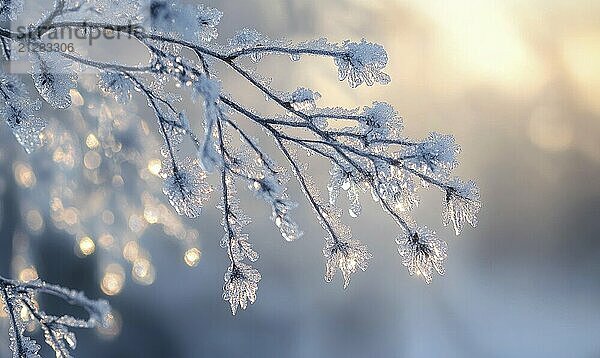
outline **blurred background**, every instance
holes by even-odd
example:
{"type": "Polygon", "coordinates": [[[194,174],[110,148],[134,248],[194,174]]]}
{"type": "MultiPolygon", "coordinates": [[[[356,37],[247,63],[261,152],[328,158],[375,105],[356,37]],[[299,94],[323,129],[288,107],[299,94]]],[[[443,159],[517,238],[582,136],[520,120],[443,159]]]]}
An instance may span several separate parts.
{"type": "MultiPolygon", "coordinates": [[[[405,119],[406,134],[419,139],[434,131],[454,134],[462,149],[457,175],[478,182],[484,203],[478,227],[455,237],[451,228],[441,226],[439,191],[423,189],[421,204],[414,213],[416,221],[435,229],[449,244],[446,277],[435,277],[431,286],[409,276],[396,251],[394,240],[399,230],[377,206],[364,199],[365,209],[359,220],[347,217],[355,236],[370,246],[375,257],[367,271],[356,275],[345,292],[339,278],[329,285],[323,281],[323,235],[306,204],[296,211],[306,235],[302,240],[285,244],[267,219],[268,209],[243,193],[244,206],[256,218],[250,229],[251,239],[262,258],[256,263],[262,274],[257,302],[234,317],[220,296],[227,255],[218,245],[222,232],[215,199],[197,222],[173,218],[155,223],[169,214],[154,199],[165,201],[159,192],[151,200],[141,188],[136,204],[124,199],[130,191],[112,176],[110,182],[68,171],[58,180],[44,168],[69,159],[69,151],[59,139],[53,153],[25,156],[6,126],[1,126],[1,181],[0,274],[23,278],[39,277],[85,291],[90,297],[108,297],[116,311],[111,329],[80,333],[76,356],[126,357],[598,357],[600,324],[600,221],[600,3],[596,1],[491,1],[246,0],[204,2],[224,12],[218,41],[226,41],[238,28],[253,27],[272,38],[285,37],[296,42],[325,36],[331,41],[367,39],[384,45],[389,55],[390,86],[353,89],[338,81],[332,60],[271,58],[258,65],[258,71],[273,79],[273,87],[290,90],[303,85],[321,92],[320,106],[358,107],[379,99],[393,104],[405,119]],[[87,211],[80,206],[58,207],[49,191],[72,180],[86,180],[109,188],[100,195],[113,209],[90,211],[85,218],[95,231],[87,235],[78,229],[70,229],[87,211]],[[114,241],[122,244],[124,263],[106,253],[114,241]],[[101,233],[124,220],[125,232],[101,233]]],[[[94,149],[101,145],[87,135],[86,123],[108,117],[153,119],[140,100],[124,110],[104,104],[101,97],[88,92],[84,75],[73,110],[46,113],[68,129],[74,126],[83,134],[66,147],[80,155],[87,170],[102,168],[94,149]]],[[[224,70],[220,74],[226,89],[260,109],[265,102],[237,77],[224,70]]],[[[151,188],[161,187],[154,174],[159,147],[138,143],[136,148],[145,154],[142,169],[135,168],[151,188]]],[[[328,163],[310,162],[315,178],[325,191],[328,163]]],[[[69,194],[74,203],[88,187],[80,187],[69,194]]],[[[122,138],[135,138],[124,119],[122,138]]],[[[9,357],[4,343],[0,344],[0,357],[9,357]]],[[[87,198],[77,205],[94,206],[87,198]]]]}

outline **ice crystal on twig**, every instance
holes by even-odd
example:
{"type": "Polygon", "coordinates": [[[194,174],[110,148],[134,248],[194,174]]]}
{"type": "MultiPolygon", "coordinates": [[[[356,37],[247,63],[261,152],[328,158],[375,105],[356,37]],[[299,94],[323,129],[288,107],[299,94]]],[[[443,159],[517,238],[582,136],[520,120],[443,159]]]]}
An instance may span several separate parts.
{"type": "Polygon", "coordinates": [[[341,271],[344,284],[344,290],[348,287],[351,277],[358,269],[366,271],[369,261],[373,256],[368,250],[367,246],[362,244],[358,240],[340,241],[331,237],[326,239],[326,245],[322,251],[326,259],[326,264],[325,281],[331,283],[338,269],[341,271]]]}
{"type": "Polygon", "coordinates": [[[71,67],[72,63],[56,52],[32,52],[30,56],[32,64],[31,74],[35,85],[41,96],[53,107],[61,109],[68,108],[71,104],[70,90],[76,86],[77,75],[71,67]]]}
{"type": "Polygon", "coordinates": [[[208,196],[212,190],[211,186],[206,181],[206,175],[200,170],[199,161],[187,158],[185,162],[174,166],[169,166],[166,168],[172,168],[167,172],[162,174],[166,176],[163,191],[168,198],[170,203],[180,215],[185,215],[191,218],[194,218],[200,215],[201,209],[208,196]]]}
{"type": "Polygon", "coordinates": [[[410,147],[405,154],[409,158],[408,162],[413,165],[418,170],[435,175],[446,176],[451,170],[455,168],[457,164],[456,157],[459,152],[459,147],[455,144],[453,135],[443,135],[436,133],[431,133],[426,141],[410,147]]]}
{"type": "Polygon", "coordinates": [[[256,293],[261,276],[258,270],[249,265],[242,263],[235,263],[229,267],[224,277],[223,298],[225,301],[229,301],[231,308],[232,314],[235,315],[239,307],[246,309],[249,301],[252,305],[256,300],[256,293]]]}
{"type": "MultiPolygon", "coordinates": [[[[223,295],[223,299],[230,303],[232,314],[235,315],[239,306],[243,309],[247,308],[248,300],[252,305],[256,299],[256,293],[261,276],[257,269],[243,262],[246,258],[253,262],[258,259],[258,255],[251,245],[248,241],[248,236],[242,231],[250,222],[250,218],[245,215],[238,206],[238,200],[235,196],[236,192],[235,188],[230,177],[223,173],[221,176],[222,192],[223,192],[222,203],[219,207],[222,211],[223,215],[223,226],[225,230],[225,234],[221,242],[221,246],[227,250],[230,261],[230,265],[227,270],[224,277],[223,295]]],[[[222,135],[221,128],[218,132],[222,135]]]]}
{"type": "Polygon", "coordinates": [[[364,134],[369,143],[379,139],[398,138],[403,128],[403,122],[393,107],[387,103],[381,102],[374,102],[371,107],[365,107],[364,112],[361,118],[360,123],[364,134]]]}
{"type": "Polygon", "coordinates": [[[417,275],[422,277],[427,284],[432,282],[434,269],[438,274],[443,275],[445,271],[443,263],[447,256],[447,246],[445,242],[437,238],[436,233],[425,227],[420,227],[413,234],[400,236],[396,241],[398,245],[398,250],[402,258],[403,265],[407,267],[410,275],[417,275]]]}
{"type": "Polygon", "coordinates": [[[465,223],[469,223],[474,228],[477,224],[477,215],[481,207],[479,190],[473,181],[463,183],[460,179],[456,178],[451,181],[450,186],[447,190],[444,202],[444,208],[442,214],[444,225],[447,225],[452,222],[456,235],[459,235],[465,223]]]}
{"type": "Polygon", "coordinates": [[[357,171],[350,168],[343,168],[336,164],[335,163],[330,171],[331,178],[328,186],[329,194],[329,202],[334,205],[341,189],[347,192],[349,204],[349,209],[348,209],[350,216],[355,217],[359,216],[362,209],[360,201],[359,194],[362,190],[361,186],[363,185],[364,179],[357,171]]]}
{"type": "Polygon", "coordinates": [[[240,50],[252,48],[258,46],[263,46],[269,43],[268,37],[260,33],[255,29],[244,28],[244,29],[238,31],[228,42],[230,47],[235,50],[240,50]]]}
{"type": "Polygon", "coordinates": [[[125,104],[130,101],[131,97],[131,93],[133,89],[133,84],[129,78],[125,75],[119,72],[111,71],[106,71],[99,74],[99,86],[103,91],[111,93],[114,95],[116,101],[121,104],[125,104]]]}
{"type": "Polygon", "coordinates": [[[19,143],[23,146],[27,153],[30,153],[42,145],[41,134],[46,125],[45,121],[37,117],[35,112],[40,109],[39,101],[31,100],[24,84],[14,76],[6,75],[0,73],[0,115],[12,130],[19,143]]]}
{"type": "Polygon", "coordinates": [[[290,96],[289,102],[294,109],[299,111],[304,110],[311,110],[316,108],[316,102],[321,96],[319,93],[306,88],[297,88],[290,96]]]}
{"type": "Polygon", "coordinates": [[[298,204],[289,200],[283,199],[274,199],[272,202],[272,212],[271,219],[279,229],[282,236],[288,242],[294,241],[303,236],[303,232],[295,221],[289,216],[289,211],[297,206],[298,204]]]}
{"type": "Polygon", "coordinates": [[[217,27],[223,14],[222,12],[216,9],[207,7],[203,5],[198,5],[197,10],[196,20],[198,23],[198,28],[196,32],[199,39],[204,42],[208,42],[218,37],[217,27]]]}
{"type": "Polygon", "coordinates": [[[363,39],[362,41],[357,43],[348,41],[343,44],[344,55],[338,57],[334,60],[338,67],[339,79],[343,81],[347,79],[351,87],[357,87],[365,82],[369,87],[375,83],[379,83],[384,85],[390,83],[390,77],[382,71],[387,64],[387,54],[383,47],[378,44],[370,43],[363,39]]]}

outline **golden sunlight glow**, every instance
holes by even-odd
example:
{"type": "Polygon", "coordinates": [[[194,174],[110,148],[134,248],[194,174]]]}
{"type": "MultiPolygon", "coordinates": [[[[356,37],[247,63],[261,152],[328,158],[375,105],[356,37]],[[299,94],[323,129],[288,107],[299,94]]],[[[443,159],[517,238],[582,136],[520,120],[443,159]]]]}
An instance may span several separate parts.
{"type": "Polygon", "coordinates": [[[127,260],[131,262],[135,261],[137,258],[139,254],[139,246],[137,242],[135,241],[129,241],[124,245],[123,250],[123,257],[127,260]]]}
{"type": "Polygon", "coordinates": [[[63,208],[62,200],[58,197],[53,197],[50,201],[50,206],[51,210],[55,211],[62,210],[63,208]]]}
{"type": "Polygon", "coordinates": [[[562,151],[569,148],[573,140],[573,130],[571,125],[566,118],[562,115],[558,109],[545,106],[541,106],[534,111],[531,116],[529,122],[529,136],[531,141],[540,148],[549,151],[562,151]]]}
{"type": "Polygon", "coordinates": [[[147,167],[149,172],[158,177],[162,167],[161,161],[158,159],[153,159],[148,162],[148,166],[147,167]]]}
{"type": "Polygon", "coordinates": [[[579,98],[588,109],[600,115],[600,31],[586,33],[580,34],[566,38],[562,47],[562,55],[566,69],[574,85],[579,98]]]}
{"type": "Polygon", "coordinates": [[[73,148],[69,146],[65,145],[66,146],[57,147],[53,153],[53,161],[63,165],[70,168],[73,168],[75,164],[75,153],[73,148]]]}
{"type": "Polygon", "coordinates": [[[489,0],[471,1],[463,0],[450,2],[444,1],[424,2],[412,0],[411,5],[417,8],[422,15],[430,18],[437,29],[433,46],[434,51],[441,51],[435,60],[440,62],[437,67],[446,68],[444,75],[459,76],[464,82],[465,78],[470,82],[490,84],[511,94],[525,95],[533,93],[547,81],[548,75],[541,61],[527,44],[525,35],[520,32],[516,17],[506,3],[489,0]]]}
{"type": "Polygon", "coordinates": [[[106,234],[101,235],[98,240],[99,245],[104,248],[108,248],[112,246],[114,243],[114,237],[111,235],[106,233],[106,234]]]}
{"type": "Polygon", "coordinates": [[[99,147],[100,143],[96,136],[92,133],[90,133],[86,138],[86,146],[90,149],[95,149],[99,147]]]}
{"type": "Polygon", "coordinates": [[[156,273],[154,267],[148,259],[144,258],[138,258],[133,262],[132,271],[132,275],[135,281],[141,284],[146,285],[150,285],[154,282],[156,273]]]}
{"type": "Polygon", "coordinates": [[[31,281],[38,279],[38,275],[37,271],[35,267],[31,266],[32,267],[27,267],[22,269],[19,273],[19,280],[24,282],[31,281]]]}
{"type": "Polygon", "coordinates": [[[99,167],[102,161],[100,154],[95,151],[88,151],[84,156],[84,164],[86,168],[91,170],[96,169],[99,167]]]}
{"type": "Polygon", "coordinates": [[[187,265],[191,267],[193,267],[197,266],[200,260],[201,256],[201,251],[197,248],[190,248],[185,252],[184,256],[184,260],[187,265]]]}
{"type": "Polygon", "coordinates": [[[76,208],[72,207],[71,207],[64,209],[63,215],[63,219],[67,225],[72,226],[78,223],[79,221],[79,214],[76,208]]]}
{"type": "Polygon", "coordinates": [[[147,206],[144,209],[144,217],[147,222],[151,224],[153,224],[157,223],[159,219],[160,211],[157,207],[147,206]]]}
{"type": "Polygon", "coordinates": [[[84,256],[88,256],[95,252],[95,245],[94,241],[88,236],[84,237],[80,238],[78,244],[79,252],[84,256]]]}
{"type": "Polygon", "coordinates": [[[37,210],[29,210],[26,215],[26,220],[25,220],[28,227],[30,229],[34,232],[38,232],[42,230],[44,226],[44,221],[42,217],[40,212],[37,210]]]}
{"type": "Polygon", "coordinates": [[[15,179],[18,185],[25,188],[30,188],[36,185],[37,180],[35,174],[29,164],[24,163],[20,162],[17,162],[14,167],[14,173],[15,179]]]}
{"type": "Polygon", "coordinates": [[[116,295],[120,293],[124,285],[125,281],[125,276],[123,268],[118,264],[113,263],[107,266],[103,277],[101,283],[101,290],[107,295],[111,296],[116,295]]]}

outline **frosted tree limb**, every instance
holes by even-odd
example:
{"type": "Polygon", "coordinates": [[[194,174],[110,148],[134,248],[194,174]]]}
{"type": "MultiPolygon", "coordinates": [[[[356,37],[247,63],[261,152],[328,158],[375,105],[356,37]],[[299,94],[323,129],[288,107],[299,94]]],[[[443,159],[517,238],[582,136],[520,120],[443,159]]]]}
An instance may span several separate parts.
{"type": "Polygon", "coordinates": [[[93,328],[106,326],[110,313],[110,308],[107,301],[101,300],[92,300],[88,298],[81,292],[68,289],[39,280],[24,282],[8,279],[0,276],[1,301],[9,319],[9,343],[14,358],[33,357],[39,357],[38,351],[41,347],[35,340],[25,334],[25,326],[33,320],[40,326],[44,333],[45,342],[54,350],[56,357],[71,357],[71,350],[76,348],[76,335],[70,330],[73,328],[93,328]],[[37,299],[40,294],[44,294],[56,297],[71,305],[83,308],[90,316],[86,319],[65,315],[57,316],[47,313],[39,307],[37,299]]]}
{"type": "MultiPolygon", "coordinates": [[[[252,64],[268,56],[287,56],[295,63],[305,55],[333,60],[340,81],[347,81],[350,87],[390,83],[390,77],[384,72],[388,59],[384,46],[366,41],[333,43],[323,39],[296,44],[283,40],[273,40],[255,30],[243,29],[222,44],[216,44],[217,26],[222,15],[218,10],[163,0],[102,2],[101,6],[91,1],[56,1],[53,10],[24,35],[0,28],[5,57],[10,58],[10,44],[40,40],[51,31],[68,28],[89,31],[108,31],[124,34],[140,43],[151,57],[149,62],[136,65],[99,61],[74,53],[39,54],[32,57],[34,84],[44,100],[58,109],[71,103],[67,92],[77,84],[73,63],[98,71],[100,89],[125,104],[134,92],[141,94],[154,114],[158,131],[162,138],[164,193],[179,214],[192,218],[199,216],[213,189],[205,179],[214,172],[219,177],[224,234],[221,244],[226,250],[230,262],[224,278],[223,299],[229,302],[233,314],[255,302],[261,274],[247,262],[259,259],[243,229],[251,220],[239,209],[236,185],[242,183],[272,209],[271,219],[287,242],[302,238],[302,232],[290,215],[297,204],[289,198],[286,190],[289,177],[295,178],[305,198],[325,232],[325,281],[332,281],[337,271],[341,271],[345,289],[356,271],[366,269],[373,256],[364,244],[352,238],[350,228],[342,222],[343,213],[337,200],[341,192],[348,196],[348,215],[354,219],[362,213],[361,199],[367,193],[398,226],[397,249],[410,274],[419,275],[429,284],[434,272],[442,274],[447,247],[430,229],[416,224],[408,213],[419,204],[418,191],[420,187],[434,186],[442,192],[442,222],[452,224],[457,235],[466,223],[475,226],[480,208],[479,191],[473,181],[465,182],[453,176],[459,150],[452,136],[433,133],[423,140],[407,139],[403,133],[403,120],[389,103],[377,102],[350,109],[319,107],[317,102],[322,95],[314,90],[303,87],[288,91],[273,89],[253,68],[252,64]],[[217,63],[222,64],[275,104],[280,114],[265,115],[243,104],[223,88],[215,68],[217,63]],[[312,180],[309,167],[302,159],[302,153],[309,153],[331,166],[326,200],[319,193],[319,185],[312,180]],[[180,92],[203,110],[203,118],[191,123],[179,102],[169,95],[168,83],[180,87],[180,92]],[[248,126],[257,126],[272,140],[286,164],[279,166],[249,133],[248,126]],[[195,152],[189,153],[183,145],[185,139],[191,142],[195,152]],[[241,145],[235,147],[232,138],[240,139],[241,145]],[[126,4],[129,12],[120,10],[126,4]]],[[[36,115],[39,106],[19,78],[1,73],[0,93],[4,99],[0,113],[28,152],[42,146],[39,136],[45,125],[36,115]]],[[[2,16],[12,19],[20,12],[15,8],[2,16]]]]}

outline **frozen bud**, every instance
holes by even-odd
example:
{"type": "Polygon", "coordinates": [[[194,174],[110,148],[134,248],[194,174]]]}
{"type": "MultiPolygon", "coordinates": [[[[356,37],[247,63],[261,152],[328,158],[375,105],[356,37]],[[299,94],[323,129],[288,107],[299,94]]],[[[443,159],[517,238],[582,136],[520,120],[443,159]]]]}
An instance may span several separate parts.
{"type": "Polygon", "coordinates": [[[387,54],[382,45],[370,43],[363,39],[359,43],[346,41],[343,46],[346,54],[335,58],[335,62],[338,67],[339,79],[342,81],[347,79],[351,87],[356,87],[365,82],[369,87],[376,82],[384,85],[390,82],[390,76],[382,72],[387,64],[387,54]]]}
{"type": "Polygon", "coordinates": [[[410,275],[414,275],[421,276],[427,284],[432,283],[433,273],[434,269],[438,274],[443,275],[445,271],[443,264],[447,256],[447,246],[445,242],[437,238],[436,233],[425,227],[420,227],[415,232],[408,235],[404,235],[396,239],[398,246],[398,250],[402,258],[402,264],[407,267],[410,275]]]}
{"type": "Polygon", "coordinates": [[[481,208],[479,189],[473,181],[463,182],[460,179],[456,178],[451,181],[446,192],[442,215],[444,225],[448,225],[451,221],[453,225],[456,235],[459,235],[465,223],[467,223],[474,227],[477,225],[477,215],[481,208]]]}
{"type": "Polygon", "coordinates": [[[409,159],[408,162],[419,170],[442,176],[446,176],[450,170],[454,169],[458,163],[457,158],[460,148],[455,142],[453,135],[443,135],[434,132],[430,134],[428,138],[423,142],[411,147],[406,151],[406,155],[409,159]]]}
{"type": "Polygon", "coordinates": [[[289,102],[294,109],[298,111],[305,110],[311,110],[316,108],[316,101],[322,97],[318,92],[305,88],[297,88],[290,96],[289,102]]]}
{"type": "Polygon", "coordinates": [[[256,269],[249,265],[242,263],[235,263],[230,266],[225,274],[224,279],[225,283],[223,287],[223,299],[230,303],[232,314],[235,315],[239,307],[246,309],[249,301],[252,305],[256,300],[256,294],[258,287],[258,283],[261,279],[261,275],[256,269]]]}
{"type": "Polygon", "coordinates": [[[342,273],[344,284],[344,290],[349,285],[351,277],[358,269],[364,271],[367,269],[369,260],[374,256],[368,251],[367,246],[362,244],[357,240],[341,241],[329,237],[326,241],[326,245],[323,251],[326,261],[326,266],[325,281],[330,282],[332,281],[338,268],[342,273]]]}

